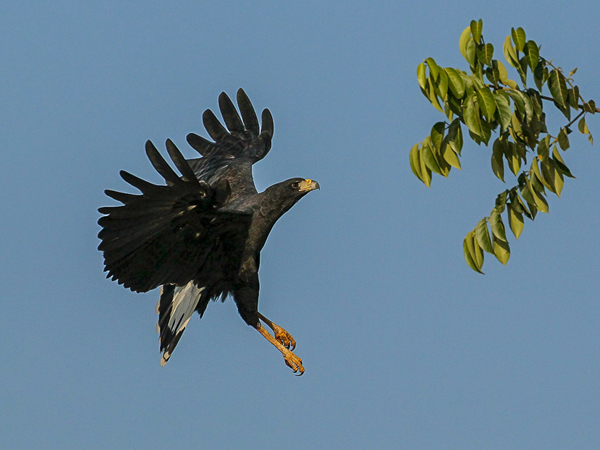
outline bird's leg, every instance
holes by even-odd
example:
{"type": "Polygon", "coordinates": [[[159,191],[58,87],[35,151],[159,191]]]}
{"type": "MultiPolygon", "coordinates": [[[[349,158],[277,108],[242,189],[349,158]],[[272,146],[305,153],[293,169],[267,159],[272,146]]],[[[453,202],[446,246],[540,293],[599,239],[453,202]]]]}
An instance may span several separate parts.
{"type": "Polygon", "coordinates": [[[302,360],[297,356],[293,352],[287,348],[277,339],[270,334],[259,322],[255,328],[259,333],[263,336],[283,354],[286,365],[292,369],[294,373],[299,372],[298,375],[302,375],[305,370],[302,365],[302,360]]]}
{"type": "Polygon", "coordinates": [[[273,330],[276,339],[282,343],[284,347],[293,351],[296,347],[296,343],[292,335],[283,328],[277,325],[271,321],[259,312],[258,315],[261,320],[270,328],[273,330]]]}

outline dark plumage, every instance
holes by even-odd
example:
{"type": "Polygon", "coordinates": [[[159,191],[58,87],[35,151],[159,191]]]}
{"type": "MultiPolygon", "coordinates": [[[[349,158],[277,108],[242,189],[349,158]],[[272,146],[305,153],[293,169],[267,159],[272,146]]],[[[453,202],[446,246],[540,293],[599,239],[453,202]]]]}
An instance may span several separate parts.
{"type": "Polygon", "coordinates": [[[104,253],[106,276],[136,292],[145,292],[162,285],[161,294],[157,307],[160,348],[163,353],[161,364],[165,365],[195,310],[202,316],[210,300],[232,296],[244,321],[255,328],[283,353],[286,364],[296,372],[304,373],[300,358],[291,353],[296,344],[290,334],[258,313],[260,252],[275,222],[309,191],[320,188],[318,183],[309,179],[295,178],[275,184],[261,193],[257,193],[252,176],[252,166],[269,152],[274,129],[272,117],[268,109],[263,110],[261,129],[253,106],[241,88],[236,95],[241,117],[229,97],[223,92],[218,98],[226,129],[209,109],[203,113],[203,123],[214,143],[195,134],[187,135],[188,143],[201,154],[202,158],[186,160],[170,139],[166,143],[167,150],[180,175],[173,170],[150,141],[146,142],[146,153],[153,166],[166,181],[166,185],[155,185],[121,170],[121,177],[142,192],[138,195],[106,190],[106,194],[123,205],[99,208],[104,216],[99,219],[101,243],[98,248],[104,253]],[[275,338],[262,327],[261,320],[274,331],[275,338]]]}

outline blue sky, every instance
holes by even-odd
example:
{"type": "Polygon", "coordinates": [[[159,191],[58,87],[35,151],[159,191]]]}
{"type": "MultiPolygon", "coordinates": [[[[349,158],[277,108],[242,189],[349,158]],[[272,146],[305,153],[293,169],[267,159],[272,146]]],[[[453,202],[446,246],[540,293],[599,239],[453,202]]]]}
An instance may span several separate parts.
{"type": "MultiPolygon", "coordinates": [[[[429,190],[409,171],[408,152],[441,117],[419,93],[415,67],[429,55],[442,65],[467,69],[458,49],[458,38],[471,19],[483,18],[485,40],[494,44],[498,55],[510,28],[521,26],[542,48],[542,54],[567,70],[578,67],[576,78],[584,97],[600,100],[598,44],[600,5],[595,1],[555,2],[535,2],[274,2],[4,2],[1,15],[0,128],[2,161],[0,239],[3,294],[0,335],[4,350],[0,372],[0,444],[1,448],[261,449],[267,447],[330,449],[346,448],[451,449],[600,448],[600,335],[598,202],[600,155],[577,133],[565,158],[577,180],[566,180],[562,198],[550,197],[550,213],[527,223],[506,267],[488,257],[483,277],[465,266],[461,240],[491,208],[496,194],[506,188],[490,172],[490,149],[469,143],[463,151],[463,171],[453,171],[449,179],[435,178],[429,190]],[[243,86],[257,109],[270,108],[276,121],[273,149],[254,169],[259,190],[295,175],[318,180],[322,189],[306,197],[277,223],[261,256],[261,312],[293,333],[307,373],[295,378],[277,351],[241,320],[232,301],[210,305],[202,321],[195,316],[168,365],[160,368],[154,309],[158,293],[134,294],[104,278],[97,237],[97,208],[111,203],[102,190],[127,188],[118,175],[119,169],[159,182],[143,151],[144,142],[149,138],[162,150],[169,137],[191,158],[196,154],[184,141],[188,132],[204,134],[200,116],[205,108],[216,109],[220,91],[233,95],[243,86]]],[[[597,118],[589,118],[589,129],[600,137],[597,118]]]]}

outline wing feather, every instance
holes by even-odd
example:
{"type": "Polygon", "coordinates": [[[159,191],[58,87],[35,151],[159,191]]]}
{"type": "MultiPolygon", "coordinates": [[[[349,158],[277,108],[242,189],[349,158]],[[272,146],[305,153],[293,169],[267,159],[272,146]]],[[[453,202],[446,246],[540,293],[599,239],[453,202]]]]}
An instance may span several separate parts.
{"type": "Polygon", "coordinates": [[[203,114],[202,118],[204,126],[206,130],[213,140],[219,143],[226,140],[230,136],[227,130],[221,123],[210,109],[207,109],[203,114]]]}
{"type": "Polygon", "coordinates": [[[196,177],[193,171],[179,150],[171,140],[167,139],[166,143],[166,147],[169,154],[174,163],[177,168],[181,173],[184,181],[191,182],[195,181],[196,177]]]}
{"type": "Polygon", "coordinates": [[[133,175],[126,171],[120,170],[120,175],[123,179],[125,181],[140,190],[145,195],[158,192],[161,190],[161,186],[155,185],[137,177],[137,176],[133,175]]]}
{"type": "Polygon", "coordinates": [[[169,165],[158,151],[151,141],[148,140],[145,147],[147,156],[154,167],[157,171],[165,180],[167,184],[171,184],[176,185],[181,183],[181,179],[169,165]]]}
{"type": "Polygon", "coordinates": [[[245,128],[239,115],[233,103],[229,97],[224,91],[219,96],[219,106],[224,120],[227,127],[231,133],[238,133],[242,134],[245,132],[245,128]]]}
{"type": "Polygon", "coordinates": [[[237,100],[238,104],[244,123],[245,129],[251,133],[255,136],[259,134],[259,124],[257,116],[254,108],[250,100],[244,90],[240,88],[237,93],[237,100]]]}
{"type": "Polygon", "coordinates": [[[106,275],[134,291],[145,292],[163,284],[185,284],[204,271],[204,263],[214,264],[213,259],[224,266],[236,267],[241,257],[241,251],[223,251],[223,240],[234,242],[242,248],[247,237],[251,216],[243,212],[222,211],[218,209],[226,201],[229,187],[227,180],[213,186],[196,178],[192,169],[175,146],[167,143],[169,154],[184,177],[179,177],[152,144],[146,146],[148,156],[154,167],[167,181],[168,185],[155,185],[126,172],[122,172],[123,179],[141,191],[142,196],[112,191],[106,193],[121,202],[120,206],[105,207],[98,209],[104,216],[97,221],[102,228],[98,236],[102,240],[98,248],[104,253],[106,275]]]}
{"type": "Polygon", "coordinates": [[[264,109],[262,113],[262,117],[261,134],[265,132],[266,132],[272,137],[274,133],[274,124],[272,115],[269,109],[264,109]]]}

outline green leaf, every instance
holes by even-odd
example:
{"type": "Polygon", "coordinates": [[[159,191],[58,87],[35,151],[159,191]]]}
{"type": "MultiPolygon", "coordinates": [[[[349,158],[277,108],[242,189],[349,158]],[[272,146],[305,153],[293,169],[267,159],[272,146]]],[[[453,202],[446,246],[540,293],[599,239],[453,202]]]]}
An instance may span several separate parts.
{"type": "Polygon", "coordinates": [[[512,66],[516,68],[520,68],[518,57],[514,47],[512,46],[510,36],[507,36],[503,48],[505,57],[508,63],[512,66]]]}
{"type": "Polygon", "coordinates": [[[471,27],[469,26],[465,28],[460,37],[459,44],[459,48],[461,53],[466,60],[467,58],[467,53],[466,49],[467,43],[471,38],[472,41],[471,32],[471,27]]]}
{"type": "Polygon", "coordinates": [[[527,62],[533,73],[539,62],[539,49],[537,45],[534,41],[530,40],[526,44],[525,49],[524,47],[524,52],[527,58],[527,62]]]}
{"type": "Polygon", "coordinates": [[[521,234],[524,227],[524,223],[523,214],[515,210],[516,209],[512,204],[508,204],[507,206],[509,222],[509,226],[514,235],[517,240],[521,234]]]}
{"type": "Polygon", "coordinates": [[[540,140],[538,144],[537,151],[538,155],[539,155],[543,165],[546,165],[549,159],[549,147],[550,137],[551,136],[547,135],[542,139],[540,140]]]}
{"type": "Polygon", "coordinates": [[[497,208],[494,208],[491,213],[489,220],[493,235],[498,239],[505,241],[507,240],[506,238],[505,229],[500,213],[497,208]]]}
{"type": "Polygon", "coordinates": [[[484,64],[490,66],[492,61],[494,50],[494,49],[493,45],[488,43],[488,44],[483,45],[478,49],[477,54],[477,58],[484,64]]]}
{"type": "Polygon", "coordinates": [[[439,151],[444,136],[445,122],[438,122],[434,124],[431,130],[431,134],[430,135],[431,139],[431,143],[434,148],[439,151]]]}
{"type": "Polygon", "coordinates": [[[480,137],[482,142],[486,145],[488,145],[488,143],[491,137],[491,125],[487,121],[482,118],[481,119],[481,125],[482,133],[480,137]]]}
{"type": "MultiPolygon", "coordinates": [[[[534,220],[535,216],[535,211],[533,214],[531,210],[531,205],[525,201],[519,196],[518,192],[515,187],[511,194],[511,200],[513,208],[517,211],[517,207],[519,207],[517,212],[521,212],[527,217],[531,220],[534,220]]],[[[535,208],[535,206],[532,207],[535,208]]]]}
{"type": "Polygon", "coordinates": [[[451,145],[451,140],[456,138],[457,129],[456,128],[456,121],[452,121],[454,122],[448,127],[448,132],[444,138],[441,144],[440,150],[440,154],[443,161],[450,166],[461,169],[460,161],[457,154],[453,148],[454,143],[451,145]]]}
{"type": "Polygon", "coordinates": [[[448,83],[448,77],[444,69],[440,68],[439,71],[439,77],[435,85],[437,95],[444,101],[447,99],[448,83]]]}
{"type": "Polygon", "coordinates": [[[460,119],[456,118],[450,125],[448,131],[448,136],[449,144],[457,155],[460,155],[462,150],[463,144],[462,130],[460,124],[460,119]]]}
{"type": "Polygon", "coordinates": [[[421,156],[425,162],[425,164],[431,171],[436,173],[440,175],[444,175],[433,153],[434,149],[431,146],[430,142],[430,138],[426,138],[421,152],[421,156]]]}
{"type": "Polygon", "coordinates": [[[513,112],[511,120],[511,124],[512,126],[510,130],[511,131],[511,135],[513,138],[515,142],[516,142],[523,139],[523,133],[522,129],[521,124],[517,115],[516,112],[513,112]]]}
{"type": "Polygon", "coordinates": [[[511,35],[516,48],[519,51],[523,51],[526,43],[526,35],[524,29],[520,27],[515,30],[513,27],[511,30],[511,35]]]}
{"type": "MultiPolygon", "coordinates": [[[[538,163],[538,158],[533,158],[531,166],[531,171],[535,177],[532,177],[532,182],[534,187],[539,191],[544,192],[544,187],[554,193],[554,184],[552,179],[550,182],[544,177],[543,172],[547,170],[546,166],[542,164],[542,170],[541,172],[538,163]]],[[[531,178],[531,172],[530,175],[531,178]]]]}
{"type": "Polygon", "coordinates": [[[465,86],[464,82],[462,78],[456,70],[452,68],[446,68],[445,71],[448,77],[448,86],[452,93],[457,99],[461,99],[464,95],[465,91],[465,86]]]}
{"type": "Polygon", "coordinates": [[[512,142],[507,142],[504,148],[507,161],[509,167],[511,171],[516,176],[520,170],[521,164],[521,159],[518,154],[516,150],[516,145],[512,142]]]}
{"type": "Polygon", "coordinates": [[[539,136],[543,134],[548,132],[545,121],[545,113],[543,113],[540,119],[534,116],[530,123],[530,130],[533,135],[529,137],[534,140],[530,144],[530,148],[534,149],[537,144],[538,139],[539,141],[539,136]]]}
{"type": "Polygon", "coordinates": [[[435,92],[434,83],[431,77],[427,79],[425,92],[427,97],[435,108],[439,110],[440,112],[444,113],[444,112],[441,107],[435,92]]]}
{"type": "MultiPolygon", "coordinates": [[[[451,113],[453,113],[460,117],[462,117],[462,100],[458,100],[455,96],[450,93],[449,94],[446,103],[446,109],[449,109],[451,113]]],[[[453,120],[453,119],[449,117],[448,116],[449,120],[453,120]]]]}
{"type": "Polygon", "coordinates": [[[533,220],[534,220],[537,214],[538,210],[535,204],[527,202],[529,203],[527,203],[530,213],[530,219],[533,220]]]}
{"type": "MultiPolygon", "coordinates": [[[[554,105],[570,122],[571,118],[571,109],[568,104],[565,106],[560,105],[558,102],[554,101],[554,105]]],[[[567,96],[567,100],[568,102],[568,98],[567,96]]]]}
{"type": "Polygon", "coordinates": [[[513,89],[506,91],[502,91],[505,93],[512,99],[515,105],[515,110],[521,112],[524,116],[525,112],[525,104],[522,96],[518,94],[519,90],[511,90],[513,89]]]}
{"type": "Polygon", "coordinates": [[[483,19],[479,19],[479,21],[472,20],[470,24],[470,27],[471,33],[475,42],[479,44],[481,43],[482,27],[483,27],[482,20],[483,19]]]}
{"type": "Polygon", "coordinates": [[[521,90],[518,90],[514,91],[510,91],[521,97],[525,110],[526,120],[528,124],[534,116],[534,110],[533,106],[532,101],[528,95],[522,91],[521,90]]]}
{"type": "Polygon", "coordinates": [[[425,90],[427,77],[426,76],[426,68],[424,63],[423,62],[418,65],[417,70],[417,75],[419,84],[421,88],[421,89],[425,90]]]}
{"type": "Polygon", "coordinates": [[[564,108],[567,107],[567,99],[568,93],[565,78],[563,74],[555,69],[550,72],[549,81],[549,88],[552,96],[556,102],[564,108]]]}
{"type": "Polygon", "coordinates": [[[485,74],[492,85],[497,86],[500,81],[500,73],[498,67],[498,61],[493,59],[490,63],[490,67],[486,68],[485,74]]]}
{"type": "Polygon", "coordinates": [[[509,191],[510,201],[510,205],[515,211],[519,213],[523,213],[524,209],[522,202],[518,197],[517,191],[517,187],[515,186],[509,191]]]}
{"type": "Polygon", "coordinates": [[[505,84],[509,86],[510,88],[514,89],[518,89],[519,87],[517,83],[513,80],[511,79],[507,79],[505,82],[505,84]]]}
{"type": "Polygon", "coordinates": [[[475,234],[477,242],[482,249],[488,253],[493,254],[493,247],[491,242],[489,233],[487,225],[487,220],[488,219],[484,218],[480,220],[475,229],[475,234]]]}
{"type": "MultiPolygon", "coordinates": [[[[514,195],[515,203],[515,207],[517,203],[521,206],[522,212],[526,217],[533,221],[537,213],[537,208],[531,203],[526,200],[521,198],[515,188],[515,197],[514,195]]],[[[526,188],[527,190],[526,186],[524,187],[520,187],[521,191],[521,195],[526,188]]]]}
{"type": "Polygon", "coordinates": [[[474,235],[473,238],[473,247],[469,249],[472,251],[472,256],[473,260],[479,269],[481,269],[483,265],[484,261],[484,255],[482,249],[479,245],[474,235]]]}
{"type": "Polygon", "coordinates": [[[483,254],[480,249],[478,245],[474,241],[474,231],[470,231],[466,236],[463,242],[463,249],[466,261],[469,266],[475,271],[482,274],[481,268],[483,264],[483,254]],[[479,261],[477,258],[481,252],[481,257],[479,261]],[[476,253],[475,247],[480,251],[476,253]]]}
{"type": "Polygon", "coordinates": [[[507,129],[511,122],[512,114],[510,103],[507,96],[502,95],[499,90],[494,94],[494,98],[497,108],[497,119],[501,126],[501,132],[507,129]]]}
{"type": "Polygon", "coordinates": [[[506,265],[510,257],[510,249],[509,245],[507,241],[499,240],[494,234],[493,239],[493,243],[494,253],[496,257],[502,264],[506,265]]]}
{"type": "Polygon", "coordinates": [[[548,69],[541,64],[539,64],[534,71],[534,80],[537,87],[541,92],[543,85],[546,81],[548,77],[548,69]]]}
{"type": "Polygon", "coordinates": [[[557,192],[557,184],[555,180],[556,170],[556,166],[551,158],[547,158],[548,160],[548,164],[541,164],[541,181],[545,187],[556,194],[560,197],[560,190],[563,190],[561,185],[559,190],[557,192]]]}
{"type": "MultiPolygon", "coordinates": [[[[522,191],[523,198],[527,200],[530,205],[533,204],[535,208],[547,213],[548,211],[548,205],[542,193],[538,190],[537,190],[535,185],[530,178],[526,176],[525,178],[526,186],[522,191]]],[[[540,186],[539,181],[537,184],[540,186]]],[[[531,172],[529,176],[532,176],[531,172]]]]}
{"type": "Polygon", "coordinates": [[[476,51],[477,47],[475,42],[472,38],[466,42],[466,59],[470,66],[473,67],[475,66],[476,56],[476,51]]]}
{"type": "Polygon", "coordinates": [[[563,174],[571,178],[577,178],[573,176],[561,157],[556,145],[555,144],[553,147],[553,158],[558,170],[563,174]]]}
{"type": "Polygon", "coordinates": [[[550,169],[554,171],[554,177],[553,175],[554,185],[554,190],[556,194],[560,197],[564,184],[564,180],[563,175],[559,170],[554,160],[551,160],[552,162],[550,169]]]}
{"type": "Polygon", "coordinates": [[[518,87],[517,83],[515,81],[508,79],[508,74],[506,68],[502,62],[501,61],[497,61],[495,60],[497,63],[500,81],[513,89],[517,89],[518,87]]]}
{"type": "Polygon", "coordinates": [[[524,162],[526,162],[527,156],[527,151],[528,151],[526,147],[523,143],[518,142],[514,144],[515,150],[517,154],[523,161],[524,162]]]}
{"type": "Polygon", "coordinates": [[[439,72],[439,68],[437,64],[433,58],[430,57],[426,60],[429,67],[430,74],[434,81],[437,81],[438,76],[439,72]]]}
{"type": "Polygon", "coordinates": [[[473,99],[477,96],[475,95],[465,101],[465,108],[463,116],[465,123],[471,132],[478,136],[482,136],[481,123],[478,103],[473,99]]]}
{"type": "Polygon", "coordinates": [[[494,141],[491,162],[493,172],[500,180],[504,182],[504,168],[503,155],[504,157],[503,146],[499,137],[494,141]]]}
{"type": "Polygon", "coordinates": [[[543,194],[534,187],[532,183],[528,187],[533,197],[534,201],[535,204],[538,209],[539,210],[545,213],[548,213],[549,211],[548,203],[543,194]]]}
{"type": "Polygon", "coordinates": [[[414,174],[419,180],[423,181],[421,171],[421,167],[419,151],[419,142],[412,147],[409,155],[410,165],[411,169],[414,174]]]}
{"type": "Polygon", "coordinates": [[[590,133],[585,120],[585,116],[583,117],[582,117],[578,124],[578,128],[581,134],[588,134],[590,133]]]}
{"type": "Polygon", "coordinates": [[[531,205],[535,206],[535,201],[531,193],[531,191],[529,187],[531,183],[527,183],[527,184],[521,187],[521,195],[523,198],[528,204],[531,208],[531,205]]]}
{"type": "Polygon", "coordinates": [[[578,111],[579,107],[579,90],[578,86],[574,86],[572,89],[568,89],[568,104],[576,111],[578,111]]]}
{"type": "Polygon", "coordinates": [[[423,158],[423,149],[422,147],[419,151],[419,155],[418,159],[420,164],[420,172],[421,176],[420,178],[423,183],[429,188],[431,184],[432,175],[432,171],[428,168],[423,158]]]}
{"type": "Polygon", "coordinates": [[[588,101],[590,102],[585,102],[583,105],[583,107],[584,111],[593,114],[595,114],[595,102],[592,100],[588,101]]]}
{"type": "Polygon", "coordinates": [[[506,206],[507,196],[508,191],[506,190],[502,192],[496,197],[495,203],[495,207],[501,215],[504,211],[506,206]]]}
{"type": "Polygon", "coordinates": [[[493,120],[496,107],[494,96],[489,88],[483,87],[477,91],[477,97],[479,106],[483,114],[489,121],[493,120]]]}
{"type": "Polygon", "coordinates": [[[443,146],[443,151],[442,155],[445,160],[449,165],[458,169],[462,170],[459,158],[450,145],[445,145],[447,146],[443,146]]]}
{"type": "Polygon", "coordinates": [[[570,147],[570,145],[566,127],[562,127],[564,128],[561,128],[559,133],[558,136],[558,142],[562,150],[565,151],[570,147]]]}
{"type": "Polygon", "coordinates": [[[526,56],[523,56],[519,61],[519,67],[517,67],[517,70],[521,78],[521,80],[524,86],[526,86],[527,82],[527,72],[528,68],[526,56]]]}
{"type": "Polygon", "coordinates": [[[465,72],[460,71],[460,74],[465,85],[465,95],[466,97],[470,97],[474,94],[475,90],[474,82],[472,76],[468,76],[465,72]]]}
{"type": "Polygon", "coordinates": [[[533,109],[533,113],[537,118],[541,120],[544,118],[543,114],[543,102],[540,95],[538,91],[534,89],[528,89],[526,93],[524,93],[530,101],[533,109]]]}

